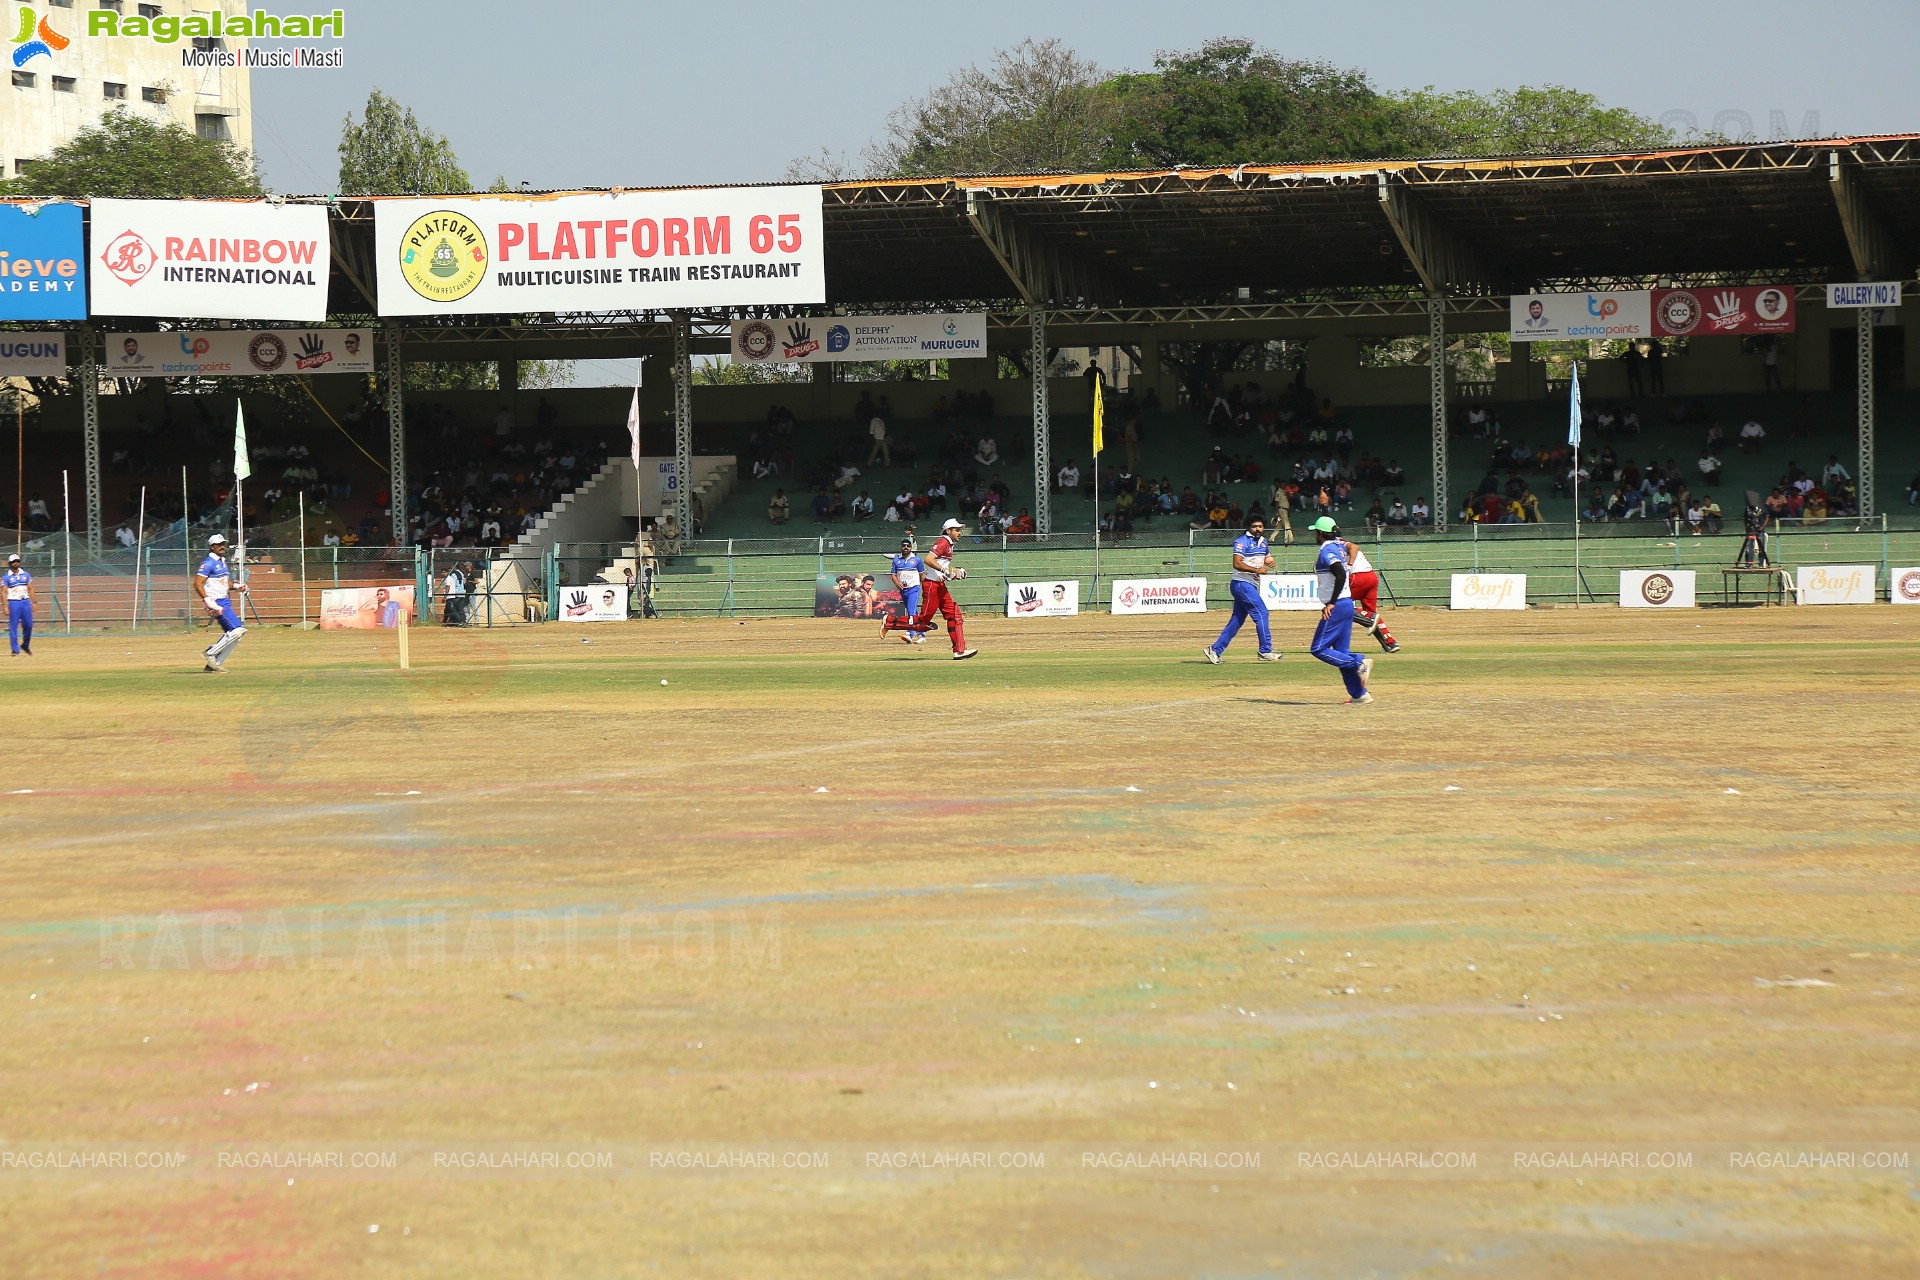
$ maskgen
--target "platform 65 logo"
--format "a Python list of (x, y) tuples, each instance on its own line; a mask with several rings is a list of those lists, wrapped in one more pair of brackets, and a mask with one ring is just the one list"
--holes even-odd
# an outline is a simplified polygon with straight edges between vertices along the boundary
[(1673, 598), (1675, 587), (1673, 580), (1665, 574), (1654, 573), (1649, 575), (1642, 581), (1641, 592), (1644, 601), (1650, 605), (1658, 606), (1666, 604)]
[(157, 256), (148, 242), (137, 233), (128, 229), (110, 241), (101, 255), (101, 262), (108, 272), (129, 286), (136, 285), (146, 278), (156, 264)]
[(453, 302), (466, 298), (484, 281), (489, 259), (487, 239), (472, 219), (448, 210), (439, 210), (416, 219), (401, 237), (400, 260), (402, 276), (417, 294), (434, 302)]

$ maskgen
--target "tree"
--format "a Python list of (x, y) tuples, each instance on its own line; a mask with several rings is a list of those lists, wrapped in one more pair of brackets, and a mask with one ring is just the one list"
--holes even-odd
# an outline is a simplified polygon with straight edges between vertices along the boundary
[(1673, 131), (1628, 109), (1608, 107), (1594, 95), (1562, 86), (1547, 85), (1481, 93), (1470, 92), (1438, 93), (1432, 86), (1397, 96), (1396, 102), (1436, 140), (1436, 153), (1461, 155), (1534, 154), (1586, 151), (1612, 152), (1655, 149), (1675, 142)]
[(340, 160), (339, 193), (345, 195), (381, 195), (462, 193), (472, 191), (472, 179), (459, 164), (449, 140), (422, 125), (412, 112), (376, 88), (370, 94), (359, 124), (350, 115), (345, 119), (338, 151)]
[(17, 178), (0, 184), (0, 194), (23, 197), (213, 199), (256, 197), (264, 193), (251, 154), (229, 142), (205, 139), (176, 122), (147, 120), (122, 109), (109, 112), (98, 125), (84, 129)]

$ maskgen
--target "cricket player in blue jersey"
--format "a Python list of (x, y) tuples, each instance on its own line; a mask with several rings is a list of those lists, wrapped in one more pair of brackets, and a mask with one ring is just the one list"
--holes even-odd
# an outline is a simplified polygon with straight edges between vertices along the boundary
[(209, 553), (196, 573), (194, 587), (210, 614), (223, 628), (223, 636), (205, 651), (207, 673), (223, 671), (225, 662), (247, 631), (234, 608), (234, 598), (246, 591), (245, 585), (233, 583), (227, 559), (228, 549), (224, 535), (216, 533), (209, 540)]
[(0, 576), (0, 587), (4, 588), (7, 603), (9, 639), (12, 656), (32, 655), (31, 644), (33, 625), (33, 614), (31, 594), (32, 575), (24, 568), (20, 555), (16, 553), (8, 556), (6, 573)]
[(1278, 661), (1283, 656), (1272, 649), (1268, 609), (1261, 595), (1261, 575), (1272, 571), (1274, 564), (1265, 535), (1264, 520), (1256, 517), (1248, 521), (1244, 531), (1233, 543), (1231, 588), (1232, 615), (1218, 638), (1202, 651), (1210, 663), (1220, 665), (1224, 653), (1248, 618), (1252, 618), (1257, 636), (1259, 661)]
[[(900, 595), (907, 618), (918, 618), (922, 600), (921, 576), (925, 566), (915, 550), (915, 540), (910, 536), (902, 539), (900, 554), (891, 558), (890, 569), (892, 579)], [(924, 633), (915, 631), (903, 631), (902, 641), (916, 645), (924, 643)], [(883, 618), (883, 637), (892, 629)]]
[(1312, 641), (1311, 655), (1339, 669), (1349, 695), (1349, 705), (1367, 704), (1374, 700), (1368, 688), (1373, 659), (1356, 657), (1350, 650), (1354, 613), (1347, 548), (1333, 519), (1322, 516), (1310, 524), (1319, 544), (1315, 568), (1322, 613)]

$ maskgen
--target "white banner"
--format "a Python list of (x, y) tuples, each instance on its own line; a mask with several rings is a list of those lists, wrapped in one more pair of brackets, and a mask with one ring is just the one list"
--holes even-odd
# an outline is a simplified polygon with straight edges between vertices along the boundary
[(1558, 340), (1588, 338), (1628, 338), (1652, 336), (1652, 291), (1628, 291), (1524, 294), (1510, 296), (1510, 341)]
[(21, 332), (0, 332), (0, 377), (65, 377), (67, 373), (65, 334), (57, 332)]
[(1920, 567), (1894, 568), (1890, 571), (1890, 602), (1897, 604), (1920, 605)]
[(375, 200), (378, 311), (384, 316), (630, 310), (780, 304), (810, 305), (825, 302), (821, 187), (771, 186), (543, 197), (479, 196)]
[(559, 588), (559, 620), (566, 622), (605, 622), (626, 621), (628, 614), (628, 590), (624, 583), (593, 582), (584, 586)]
[(1841, 565), (1837, 566), (1799, 566), (1796, 579), (1798, 601), (1802, 604), (1871, 604), (1876, 602), (1876, 567), (1872, 565)]
[(1202, 577), (1136, 580), (1116, 580), (1111, 583), (1111, 613), (1116, 614), (1201, 613), (1207, 611), (1206, 598), (1207, 579)]
[(1696, 608), (1697, 572), (1690, 570), (1660, 570), (1656, 571), (1621, 571), (1618, 602), (1622, 608)]
[(657, 462), (658, 493), (665, 499), (677, 493), (679, 487), (677, 461)]
[(94, 315), (271, 320), (318, 323), (326, 318), (331, 251), (326, 209), (322, 206), (276, 205), (263, 202), (141, 201), (102, 199), (90, 203), (91, 309)]
[(903, 359), (985, 358), (986, 354), (986, 316), (980, 312), (924, 315), (848, 316), (733, 321), (732, 358), (739, 363), (811, 363)]
[(1450, 607), (1455, 610), (1524, 610), (1526, 606), (1526, 574), (1453, 574), (1451, 578), (1451, 592)]
[(1312, 574), (1262, 575), (1260, 583), (1260, 595), (1270, 610), (1317, 610), (1322, 607), (1318, 597), (1317, 576)]
[(1079, 583), (1077, 579), (1043, 582), (1009, 583), (1007, 589), (1006, 617), (1013, 618), (1074, 616), (1079, 613)]
[(1901, 306), (1902, 282), (1827, 284), (1826, 289), (1826, 306), (1831, 309), (1848, 308), (1890, 308)]
[(339, 373), (370, 374), (375, 371), (372, 329), (314, 329), (302, 330), (227, 330), (120, 333), (106, 335), (100, 371), (114, 377), (306, 375)]

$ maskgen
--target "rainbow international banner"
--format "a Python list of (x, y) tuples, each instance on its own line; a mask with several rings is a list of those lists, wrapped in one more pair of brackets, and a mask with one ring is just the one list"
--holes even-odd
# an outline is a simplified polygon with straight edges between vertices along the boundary
[(249, 201), (182, 201), (97, 199), (90, 205), (91, 309), (94, 315), (266, 320), (317, 323), (326, 319), (331, 246), (326, 207)]
[(1206, 596), (1208, 580), (1204, 577), (1187, 577), (1137, 580), (1115, 580), (1111, 583), (1110, 612), (1117, 614), (1203, 613), (1207, 611)]
[(365, 630), (398, 628), (402, 617), (417, 621), (414, 585), (391, 585), (322, 590), (320, 630)]

